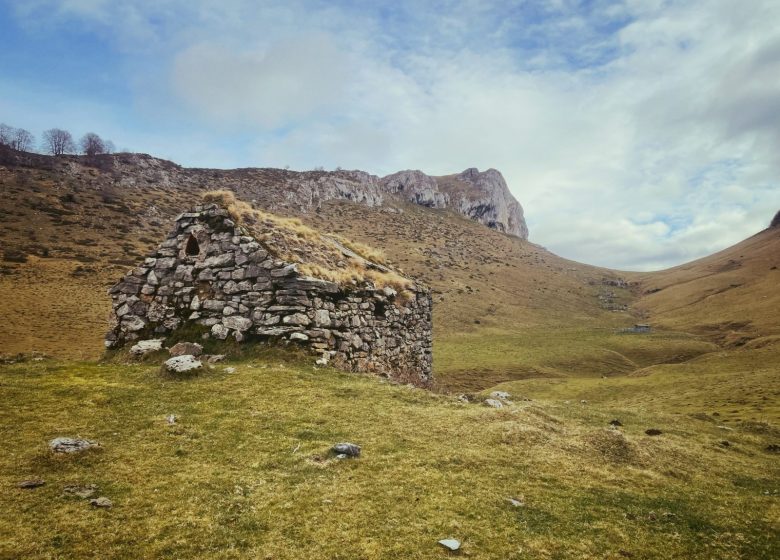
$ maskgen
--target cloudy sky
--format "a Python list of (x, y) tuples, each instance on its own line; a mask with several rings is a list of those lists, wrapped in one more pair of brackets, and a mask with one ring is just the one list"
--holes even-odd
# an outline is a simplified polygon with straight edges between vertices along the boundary
[(223, 167), (359, 168), (381, 175), (410, 167), (442, 175), (471, 167), (499, 169), (525, 209), (533, 241), (574, 260), (624, 269), (660, 269), (722, 249), (766, 227), (780, 204), (780, 3), (776, 0), (652, 0), (390, 1), (111, 0), (0, 0), (0, 121), (39, 133), (55, 125), (79, 135), (92, 130), (113, 140), (118, 148), (150, 153), (185, 165)]

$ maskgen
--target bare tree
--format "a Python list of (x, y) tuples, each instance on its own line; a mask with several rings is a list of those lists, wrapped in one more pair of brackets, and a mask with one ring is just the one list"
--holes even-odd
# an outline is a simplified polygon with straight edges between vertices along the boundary
[(105, 153), (106, 150), (104, 141), (95, 133), (89, 132), (82, 137), (80, 141), (80, 146), (83, 154), (90, 156), (92, 156)]
[(20, 151), (31, 151), (35, 141), (34, 136), (28, 131), (21, 128), (13, 129), (13, 133), (11, 147)]
[(75, 144), (71, 135), (68, 131), (56, 128), (53, 128), (45, 131), (43, 135), (43, 146), (44, 150), (51, 154), (56, 156), (75, 152), (76, 150)]
[(14, 128), (4, 123), (0, 123), (0, 145), (10, 146), (12, 142), (13, 138)]
[(116, 151), (114, 143), (110, 140), (106, 140), (105, 142), (104, 140), (104, 153), (108, 154), (112, 154)]

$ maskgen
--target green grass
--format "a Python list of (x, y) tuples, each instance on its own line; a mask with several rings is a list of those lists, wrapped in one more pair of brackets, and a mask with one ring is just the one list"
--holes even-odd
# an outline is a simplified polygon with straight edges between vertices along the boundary
[(639, 370), (631, 375), (604, 379), (600, 378), (533, 379), (504, 383), (499, 388), (530, 397), (554, 401), (570, 400), (577, 402), (584, 399), (593, 404), (681, 415), (693, 415), (720, 424), (739, 422), (761, 423), (776, 426), (780, 423), (780, 370), (777, 365), (780, 361), (780, 343), (758, 349), (740, 349), (710, 353), (684, 363), (658, 365)]
[[(159, 366), (60, 362), (33, 362), (0, 366), (0, 430), (4, 451), (0, 458), (0, 558), (442, 558), (450, 555), (435, 542), (450, 535), (463, 541), (463, 556), (479, 558), (773, 558), (780, 556), (777, 460), (763, 450), (777, 434), (736, 427), (728, 433), (729, 449), (716, 444), (724, 435), (713, 422), (610, 403), (564, 404), (556, 398), (521, 403), (508, 411), (461, 403), (449, 397), (311, 366), (310, 361), (270, 354), (232, 364), (238, 371), (228, 375), (222, 365), (182, 381), (159, 374)], [(52, 437), (73, 434), (101, 441), (102, 448), (66, 458), (52, 455), (45, 445)], [(85, 500), (61, 496), (66, 484), (93, 484), (116, 504), (109, 510), (92, 509)], [(364, 446), (361, 459), (340, 461), (327, 455), (331, 444), (345, 439)], [(46, 486), (33, 490), (15, 489), (16, 482), (35, 477), (46, 479)], [(622, 433), (607, 429), (607, 421), (618, 412), (627, 424)], [(661, 437), (646, 437), (642, 430), (655, 425), (666, 429)], [(517, 509), (506, 501), (510, 497), (522, 499), (526, 505)], [(176, 414), (180, 422), (169, 427), (165, 415)]]
[(656, 332), (649, 334), (617, 334), (616, 328), (536, 328), (508, 330), (491, 329), (474, 333), (440, 334), (434, 347), (434, 365), (438, 383), (443, 389), (453, 391), (481, 390), (505, 381), (530, 378), (595, 377), (622, 375), (653, 364), (683, 361), (717, 349), (715, 345), (684, 333), (668, 332)]

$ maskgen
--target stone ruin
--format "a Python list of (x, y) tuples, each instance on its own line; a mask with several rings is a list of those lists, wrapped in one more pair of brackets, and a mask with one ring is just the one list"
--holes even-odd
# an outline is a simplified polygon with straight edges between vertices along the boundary
[[(429, 289), (400, 276), (394, 271), (360, 256), (334, 238), (320, 236), (303, 247), (293, 247), (291, 253), (279, 249), (285, 247), (285, 238), (274, 223), (239, 225), (236, 218), (218, 204), (199, 206), (177, 217), (174, 230), (153, 254), (108, 291), (113, 299), (112, 326), (105, 339), (106, 348), (117, 348), (144, 338), (162, 338), (187, 325), (197, 325), (202, 337), (224, 340), (231, 336), (238, 342), (273, 341), (303, 345), (338, 367), (352, 371), (373, 372), (404, 382), (426, 387), (432, 380), (432, 301)], [(323, 255), (323, 249), (339, 252), (338, 267), (358, 262), (366, 269), (373, 270), (375, 279), (385, 274), (396, 280), (403, 278), (405, 285), (392, 287), (367, 279), (337, 281), (319, 278), (301, 272), (309, 255)]]

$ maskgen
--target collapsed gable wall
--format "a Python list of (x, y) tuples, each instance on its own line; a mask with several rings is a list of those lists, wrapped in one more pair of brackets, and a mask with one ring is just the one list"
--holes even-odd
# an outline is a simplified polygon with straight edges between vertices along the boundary
[(238, 341), (276, 339), (303, 344), (349, 370), (374, 372), (419, 385), (428, 385), (431, 380), (431, 296), (427, 289), (417, 286), (403, 299), (390, 288), (376, 289), (370, 284), (342, 285), (301, 275), (295, 265), (274, 256), (254, 238), (230, 219), (226, 210), (211, 204), (178, 216), (174, 230), (153, 255), (129, 273), (109, 291), (113, 299), (112, 329), (106, 336), (106, 347), (113, 348), (146, 336), (162, 336), (193, 322), (209, 329), (209, 336), (224, 340), (231, 335)]

